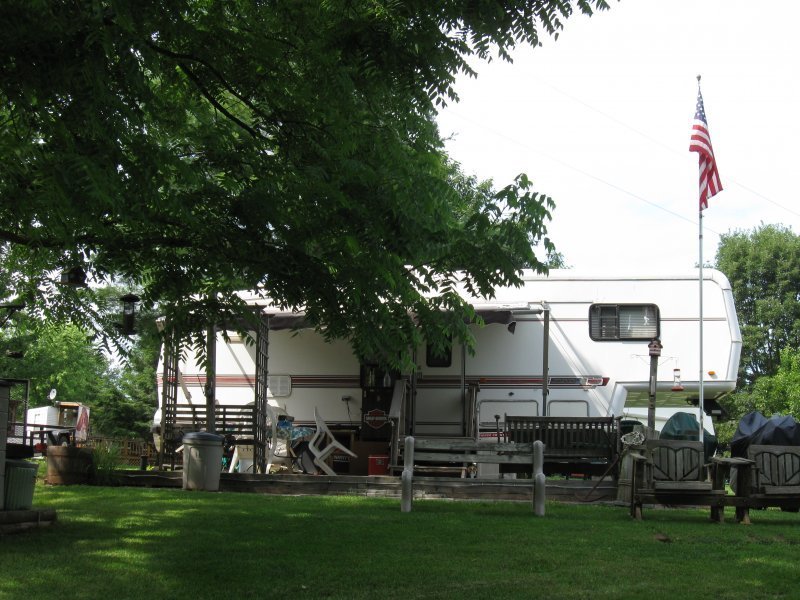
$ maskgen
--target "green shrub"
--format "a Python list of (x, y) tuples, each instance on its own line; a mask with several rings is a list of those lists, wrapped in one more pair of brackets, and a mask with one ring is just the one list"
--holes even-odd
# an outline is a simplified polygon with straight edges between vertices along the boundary
[(97, 485), (118, 485), (118, 479), (115, 473), (119, 466), (121, 457), (121, 452), (119, 446), (113, 443), (104, 442), (93, 448), (93, 453), (94, 473), (93, 482)]

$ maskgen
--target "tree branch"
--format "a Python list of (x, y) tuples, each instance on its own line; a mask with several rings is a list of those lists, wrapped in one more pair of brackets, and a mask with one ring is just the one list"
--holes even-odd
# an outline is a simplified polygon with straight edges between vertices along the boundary
[[(208, 69), (223, 87), (255, 114), (267, 121), (270, 117), (244, 96), (233, 86), (226, 79), (215, 67), (202, 58), (190, 54), (180, 53), (162, 47), (151, 41), (147, 41), (146, 45), (153, 50), (158, 53), (178, 61), (178, 65), (197, 86), (203, 95), (219, 110), (226, 116), (255, 137), (262, 137), (256, 130), (233, 115), (218, 102), (203, 84), (201, 78), (185, 63), (190, 62), (197, 63)], [(279, 123), (289, 123), (307, 126), (315, 129), (321, 133), (330, 137), (330, 135), (323, 127), (307, 121), (278, 117)]]
[[(210, 72), (224, 88), (254, 113), (266, 121), (269, 120), (269, 116), (260, 109), (229, 83), (222, 73), (207, 61), (199, 57), (189, 54), (176, 52), (160, 46), (150, 41), (146, 41), (147, 46), (158, 53), (178, 61), (179, 66), (191, 79), (209, 101), (227, 117), (255, 137), (261, 137), (256, 130), (233, 115), (223, 107), (203, 84), (201, 78), (188, 67), (187, 62), (194, 62), (200, 64)], [(302, 123), (315, 127), (312, 123)], [(284, 119), (279, 120), (283, 122), (288, 122)]]
[(183, 62), (177, 63), (181, 69), (195, 84), (205, 98), (218, 110), (230, 120), (247, 132), (253, 137), (257, 139), (261, 137), (259, 133), (253, 128), (227, 110), (203, 84), (202, 80), (191, 70), (187, 64)]

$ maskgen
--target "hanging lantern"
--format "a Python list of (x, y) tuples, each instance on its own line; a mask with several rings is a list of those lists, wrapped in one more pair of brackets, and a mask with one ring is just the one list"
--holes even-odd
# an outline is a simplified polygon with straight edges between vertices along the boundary
[(682, 386), (681, 379), (681, 373), (679, 368), (675, 368), (673, 371), (673, 385), (671, 389), (674, 392), (679, 392), (684, 391), (684, 387)]
[(60, 282), (63, 285), (74, 287), (87, 287), (86, 278), (86, 273), (83, 268), (76, 266), (77, 267), (72, 267), (66, 270), (61, 273)]
[(136, 305), (140, 300), (140, 298), (134, 294), (129, 293), (119, 299), (123, 305), (121, 330), (124, 335), (131, 335), (135, 333), (135, 321)]

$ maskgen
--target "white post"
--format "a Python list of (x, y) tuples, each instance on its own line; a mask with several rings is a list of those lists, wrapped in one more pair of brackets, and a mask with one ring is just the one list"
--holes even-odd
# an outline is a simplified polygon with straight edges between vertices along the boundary
[(404, 468), (401, 477), (401, 512), (411, 512), (413, 499), (413, 489), (412, 482), (413, 478), (414, 456), (414, 439), (412, 435), (405, 438), (404, 453)]
[(540, 440), (533, 442), (533, 486), (534, 490), (533, 499), (533, 507), (535, 516), (545, 516), (546, 483), (546, 479), (543, 472), (544, 456), (544, 443)]

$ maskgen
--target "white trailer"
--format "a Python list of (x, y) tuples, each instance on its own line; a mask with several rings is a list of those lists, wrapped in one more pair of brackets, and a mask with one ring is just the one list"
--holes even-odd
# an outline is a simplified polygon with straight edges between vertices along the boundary
[(55, 401), (53, 405), (46, 405), (27, 409), (26, 423), (25, 427), (26, 431), (25, 439), (32, 443), (36, 440), (43, 444), (48, 443), (52, 445), (65, 445), (77, 441), (85, 441), (88, 435), (89, 417), (89, 408), (80, 403)]
[[(650, 383), (649, 342), (658, 337), (664, 347), (658, 360), (656, 429), (676, 410), (697, 411), (700, 376), (699, 278), (697, 270), (673, 276), (589, 276), (568, 270), (554, 270), (547, 276), (525, 274), (523, 287), (497, 289), (495, 299), (472, 302), (487, 324), (472, 326), (476, 341), (474, 354), (455, 346), (447, 357), (431, 356), (424, 346), (416, 349), (416, 372), (387, 374), (373, 366), (360, 364), (345, 341), (327, 342), (314, 330), (291, 327), (302, 322), (302, 314), (263, 309), (274, 321), (269, 332), (268, 402), (294, 417), (296, 424), (314, 424), (314, 408), (333, 426), (356, 431), (365, 439), (380, 439), (389, 426), (388, 416), (396, 381), (402, 381), (408, 391), (402, 398), (403, 432), (421, 436), (458, 436), (491, 435), (506, 414), (540, 416), (623, 416), (646, 422)], [(703, 269), (703, 385), (706, 409), (718, 410), (716, 400), (735, 389), (741, 348), (741, 337), (729, 280), (717, 270)], [(215, 362), (216, 403), (221, 406), (253, 403), (256, 378), (256, 348), (231, 332), (228, 342), (218, 333)], [(187, 352), (178, 365), (178, 406), (205, 406), (207, 377), (197, 360)], [(254, 305), (264, 304), (255, 297), (246, 297)]]

